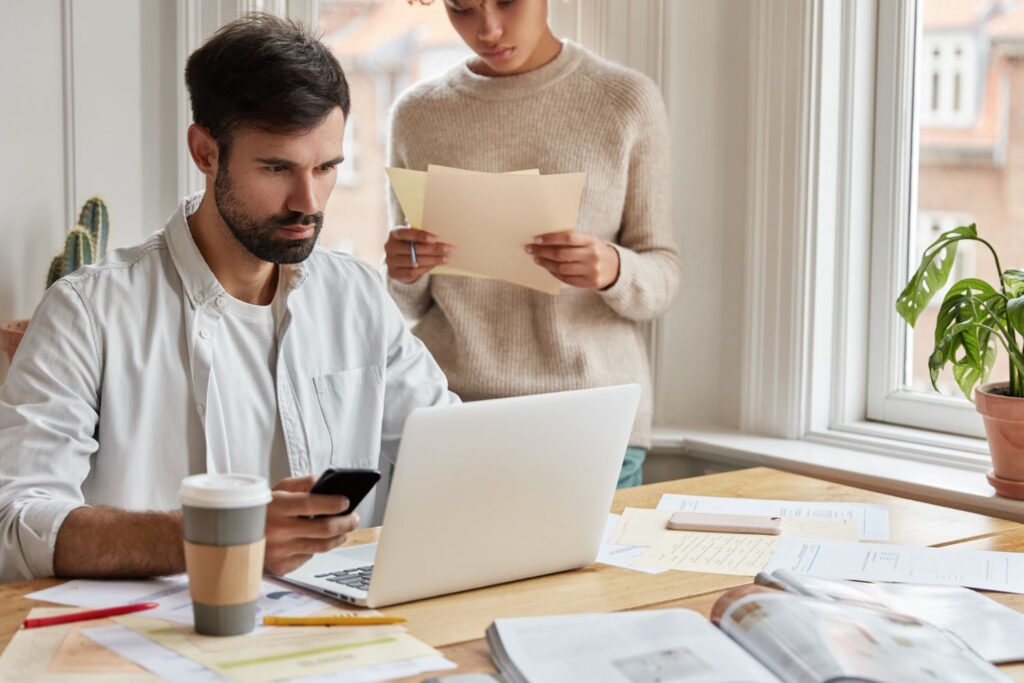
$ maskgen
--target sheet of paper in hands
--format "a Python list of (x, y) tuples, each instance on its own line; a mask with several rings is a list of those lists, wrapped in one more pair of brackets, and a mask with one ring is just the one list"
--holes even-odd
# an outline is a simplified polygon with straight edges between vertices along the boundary
[(435, 273), (500, 279), (551, 294), (557, 294), (563, 284), (532, 259), (523, 249), (538, 234), (574, 230), (585, 180), (585, 173), (539, 175), (536, 170), (501, 174), (477, 172), (431, 165), (426, 172), (389, 168), (387, 173), (410, 226), (427, 230), (456, 247), (446, 267), (433, 269)]

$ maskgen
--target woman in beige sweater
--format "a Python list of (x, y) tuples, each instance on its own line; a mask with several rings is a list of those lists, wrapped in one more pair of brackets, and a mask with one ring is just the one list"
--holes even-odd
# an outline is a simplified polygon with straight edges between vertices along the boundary
[[(435, 79), (416, 84), (400, 96), (392, 111), (389, 164), (422, 171), (432, 163), (493, 173), (536, 168), (543, 174), (587, 172), (576, 231), (540, 235), (523, 249), (542, 267), (570, 286), (554, 296), (497, 280), (430, 274), (458, 246), (442, 244), (430, 233), (397, 227), (385, 244), (390, 291), (405, 314), (416, 321), (412, 331), (424, 341), (448, 376), (450, 385), (465, 401), (636, 382), (644, 389), (618, 486), (641, 484), (641, 466), (649, 444), (652, 408), (651, 379), (640, 325), (666, 311), (678, 287), (680, 266), (673, 237), (668, 129), (664, 106), (656, 87), (643, 75), (599, 58), (576, 44), (556, 38), (547, 24), (547, 0), (444, 0), (451, 24), (476, 55)], [(392, 226), (406, 223), (399, 205), (391, 196)]]

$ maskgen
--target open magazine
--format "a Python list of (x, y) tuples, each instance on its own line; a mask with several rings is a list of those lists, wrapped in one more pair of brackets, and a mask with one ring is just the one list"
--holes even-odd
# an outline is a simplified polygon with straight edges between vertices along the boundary
[(816, 598), (754, 585), (731, 589), (716, 603), (711, 616), (719, 628), (694, 611), (674, 609), (497, 620), (487, 630), (487, 640), (501, 679), (512, 683), (673, 683), (781, 683), (900, 683), (920, 681), (935, 683), (984, 683), (1010, 680), (949, 632), (917, 618), (882, 609)]
[(912, 616), (952, 632), (983, 658), (992, 663), (1024, 662), (1024, 614), (999, 603), (971, 589), (952, 586), (940, 586), (894, 583), (879, 583), (820, 578), (796, 574), (786, 569), (778, 569), (768, 574), (761, 573), (754, 579), (756, 583), (812, 597), (884, 609)]

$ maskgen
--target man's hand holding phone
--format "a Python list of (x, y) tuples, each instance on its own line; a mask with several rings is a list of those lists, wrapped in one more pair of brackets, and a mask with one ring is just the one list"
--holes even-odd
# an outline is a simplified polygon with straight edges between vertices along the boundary
[(311, 493), (315, 478), (307, 476), (283, 479), (272, 489), (272, 500), (267, 509), (266, 532), (265, 569), (273, 574), (282, 575), (294, 570), (310, 559), (314, 554), (328, 551), (343, 544), (348, 534), (357, 528), (359, 521), (358, 514), (341, 515), (351, 504), (346, 496)]

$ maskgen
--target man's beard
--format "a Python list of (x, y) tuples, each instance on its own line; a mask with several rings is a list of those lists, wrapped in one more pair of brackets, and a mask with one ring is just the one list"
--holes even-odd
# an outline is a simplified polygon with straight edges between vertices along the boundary
[[(322, 228), (323, 212), (307, 215), (295, 211), (281, 216), (274, 216), (262, 221), (245, 212), (241, 204), (237, 199), (226, 168), (223, 164), (219, 169), (215, 181), (215, 200), (219, 213), (235, 237), (251, 254), (264, 261), (277, 264), (292, 264), (304, 261), (312, 252)], [(315, 224), (314, 234), (304, 239), (290, 239), (276, 237), (276, 229), (287, 226)]]

